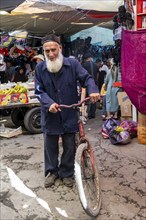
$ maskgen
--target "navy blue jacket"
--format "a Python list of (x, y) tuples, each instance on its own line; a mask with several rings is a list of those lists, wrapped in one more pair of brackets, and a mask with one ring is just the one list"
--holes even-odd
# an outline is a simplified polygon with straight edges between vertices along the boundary
[(78, 103), (77, 82), (79, 81), (82, 87), (87, 88), (88, 96), (92, 93), (98, 92), (98, 89), (94, 82), (92, 77), (82, 66), (76, 59), (72, 58), (64, 58), (63, 65), (60, 72), (55, 74), (48, 71), (46, 65), (45, 61), (38, 63), (35, 70), (35, 93), (41, 104), (41, 123), (43, 132), (49, 134), (60, 134), (78, 132), (78, 125), (77, 123), (78, 119), (76, 110), (72, 109), (64, 109), (60, 112), (55, 113), (51, 113), (48, 111), (52, 103), (71, 105), (69, 104)]

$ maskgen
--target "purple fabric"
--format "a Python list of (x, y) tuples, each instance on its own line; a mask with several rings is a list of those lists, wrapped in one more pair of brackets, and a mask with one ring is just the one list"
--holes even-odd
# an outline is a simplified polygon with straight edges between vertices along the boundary
[(145, 114), (146, 114), (146, 30), (140, 31), (131, 31), (123, 30), (122, 33), (122, 52), (121, 56), (122, 72), (122, 85), (125, 91), (129, 97), (132, 103), (137, 109), (140, 113)]

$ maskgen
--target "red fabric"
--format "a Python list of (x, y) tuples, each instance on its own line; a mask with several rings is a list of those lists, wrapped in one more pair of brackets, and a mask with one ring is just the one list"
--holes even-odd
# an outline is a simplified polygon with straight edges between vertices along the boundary
[(0, 54), (3, 54), (5, 56), (9, 56), (9, 53), (8, 48), (0, 48)]
[(131, 31), (123, 30), (122, 33), (122, 53), (121, 57), (122, 71), (122, 85), (125, 91), (129, 97), (134, 106), (135, 106), (140, 113), (145, 114), (146, 114), (146, 30), (140, 31)]
[(92, 18), (106, 18), (104, 19), (109, 18), (113, 18), (113, 16), (114, 16), (118, 13), (114, 12), (102, 12), (98, 11), (90, 10), (76, 9), (81, 12), (82, 12), (82, 13), (87, 15), (88, 16)]

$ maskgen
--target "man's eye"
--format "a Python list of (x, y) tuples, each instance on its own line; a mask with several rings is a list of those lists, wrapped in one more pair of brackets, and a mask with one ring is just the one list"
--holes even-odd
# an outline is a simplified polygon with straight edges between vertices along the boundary
[(51, 50), (53, 52), (57, 49), (53, 48), (55, 49), (46, 50), (46, 53), (49, 53)]

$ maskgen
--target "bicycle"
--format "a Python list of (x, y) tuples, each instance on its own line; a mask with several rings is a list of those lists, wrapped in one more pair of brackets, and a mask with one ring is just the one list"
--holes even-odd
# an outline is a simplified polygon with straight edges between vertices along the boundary
[[(77, 189), (80, 201), (83, 208), (87, 214), (93, 217), (96, 217), (99, 213), (101, 205), (101, 198), (100, 193), (99, 178), (97, 166), (95, 163), (94, 153), (93, 152), (92, 147), (89, 141), (85, 135), (83, 124), (82, 120), (78, 119), (79, 129), (79, 138), (76, 151), (75, 158), (74, 172), (76, 185), (77, 185)], [(87, 97), (82, 101), (76, 104), (68, 105), (59, 105), (59, 108), (77, 108), (90, 99), (90, 97)]]

